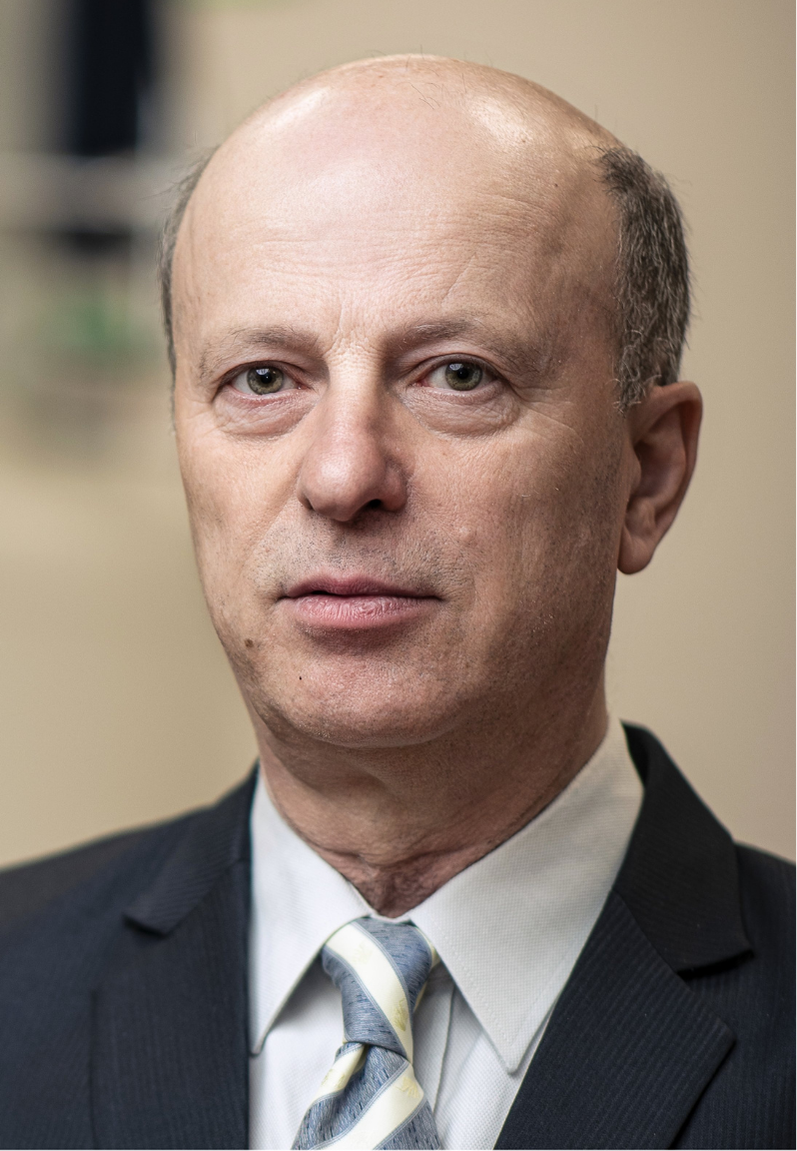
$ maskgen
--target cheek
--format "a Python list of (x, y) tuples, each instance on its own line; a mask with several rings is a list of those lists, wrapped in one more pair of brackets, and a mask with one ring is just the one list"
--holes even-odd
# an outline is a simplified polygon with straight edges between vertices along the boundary
[(619, 455), (612, 445), (605, 442), (591, 450), (583, 449), (572, 457), (556, 460), (544, 482), (540, 482), (531, 498), (523, 500), (522, 527), (524, 570), (535, 573), (537, 587), (548, 599), (550, 611), (560, 617), (569, 617), (575, 626), (579, 620), (586, 626), (590, 616), (610, 609), (614, 588), (621, 521)]
[(242, 444), (212, 431), (204, 434), (198, 420), (193, 427), (178, 427), (178, 454), (199, 568), (204, 583), (222, 576), (228, 584), (239, 580), (248, 556), (276, 514), (280, 497), (279, 486), (274, 481), (274, 474), (279, 474), (279, 468), (269, 467), (261, 446), (254, 452), (251, 444)]
[(541, 435), (525, 437), (510, 445), (486, 444), (454, 472), (449, 469), (449, 519), (451, 535), (478, 576), (479, 599), (487, 606), (492, 588), (494, 603), (503, 600), (495, 595), (496, 584), (504, 585), (503, 601), (517, 608), (522, 600), (558, 599), (572, 584), (605, 583), (607, 571), (612, 579), (619, 531), (619, 453), (604, 442), (603, 453), (574, 436)]

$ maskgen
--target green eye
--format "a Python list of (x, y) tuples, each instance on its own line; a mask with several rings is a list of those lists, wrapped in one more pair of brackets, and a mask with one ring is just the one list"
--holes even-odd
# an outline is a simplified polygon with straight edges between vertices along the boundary
[(249, 369), (246, 374), (246, 383), (251, 392), (257, 395), (266, 395), (278, 392), (282, 389), (285, 379), (283, 372), (277, 368), (271, 367), (258, 367)]
[(477, 387), (483, 377), (483, 369), (475, 363), (453, 362), (445, 365), (445, 379), (448, 386), (457, 391), (470, 391)]

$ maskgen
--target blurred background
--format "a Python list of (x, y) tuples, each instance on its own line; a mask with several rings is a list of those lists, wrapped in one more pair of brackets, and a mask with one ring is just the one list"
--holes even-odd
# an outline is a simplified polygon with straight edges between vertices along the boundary
[(452, 55), (513, 71), (543, 83), (599, 120), (669, 176), (687, 216), (695, 278), (695, 314), (684, 373), (699, 382), (707, 402), (702, 451), (695, 481), (679, 520), (647, 573), (620, 579), (609, 667), (610, 698), (619, 715), (653, 727), (705, 799), (736, 836), (793, 858), (794, 780), (793, 565), (793, 9), (785, 0), (296, 0), (3, 0), (0, 4), (0, 798), (0, 863), (23, 859), (211, 800), (245, 774), (255, 754), (246, 715), (206, 614), (194, 569), (170, 427), (167, 368), (160, 332), (154, 274), (157, 229), (169, 186), (196, 152), (219, 141), (261, 100), (319, 69), (362, 56), (410, 51)]

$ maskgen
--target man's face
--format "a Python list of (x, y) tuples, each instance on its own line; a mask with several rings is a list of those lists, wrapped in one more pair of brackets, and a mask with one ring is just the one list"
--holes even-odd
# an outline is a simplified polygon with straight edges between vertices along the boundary
[(615, 405), (610, 290), (615, 221), (595, 176), (543, 127), (535, 140), (493, 130), (489, 117), (450, 113), (443, 124), (426, 106), (358, 111), (358, 103), (339, 96), (322, 109), (313, 94), (239, 132), (214, 159), (188, 209), (175, 259), (178, 446), (203, 584), (216, 627), (256, 720), (284, 740), (315, 738), (346, 746), (395, 746), (514, 726), (520, 739), (572, 693), (595, 691), (605, 653), (626, 485), (622, 422)]

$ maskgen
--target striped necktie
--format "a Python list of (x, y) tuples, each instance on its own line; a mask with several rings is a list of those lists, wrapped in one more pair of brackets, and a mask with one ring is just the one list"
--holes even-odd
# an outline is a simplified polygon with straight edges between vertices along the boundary
[(298, 1150), (331, 1146), (342, 1149), (437, 1149), (439, 1144), (431, 1108), (413, 1072), (412, 1016), (438, 955), (426, 937), (414, 925), (359, 918), (339, 929), (321, 950), (323, 967), (342, 993), (344, 1040), (317, 1094), (306, 1111), (293, 1146)]

